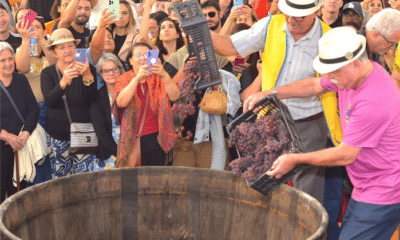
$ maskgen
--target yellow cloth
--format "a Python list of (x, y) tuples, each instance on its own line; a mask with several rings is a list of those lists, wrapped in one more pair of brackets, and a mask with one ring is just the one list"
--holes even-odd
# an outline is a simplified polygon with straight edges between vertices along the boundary
[(400, 74), (400, 48), (398, 48), (397, 53), (395, 57), (395, 62), (393, 68), (396, 72)]
[[(286, 32), (282, 30), (285, 23), (285, 18), (283, 14), (279, 14), (272, 17), (268, 25), (266, 41), (264, 51), (262, 55), (262, 61), (263, 65), (262, 70), (262, 91), (272, 89), (275, 85), (280, 72), (285, 60), (286, 49)], [(342, 139), (342, 132), (339, 114), (337, 97), (335, 92), (328, 92), (321, 97), (324, 113), (328, 128), (328, 133), (334, 145), (338, 146)], [(324, 34), (331, 29), (331, 28), (320, 20), (323, 34)], [(316, 76), (319, 76), (318, 72)]]

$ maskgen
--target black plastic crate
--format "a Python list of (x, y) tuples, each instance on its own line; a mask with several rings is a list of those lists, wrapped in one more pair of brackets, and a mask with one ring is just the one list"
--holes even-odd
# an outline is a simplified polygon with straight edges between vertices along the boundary
[[(180, 22), (180, 26), (186, 34), (189, 51), (189, 57), (196, 56), (200, 73), (200, 78), (194, 82), (194, 90), (199, 91), (215, 85), (221, 84), (220, 76), (214, 50), (212, 43), (210, 31), (207, 20), (197, 0), (179, 3), (176, 3), (171, 6), (175, 12)], [(192, 41), (189, 40), (189, 36), (191, 36)]]
[[(269, 115), (273, 113), (278, 113), (285, 125), (289, 133), (291, 140), (291, 146), (290, 153), (298, 153), (305, 152), (305, 149), (302, 144), (300, 140), (299, 136), (295, 127), (295, 123), (286, 105), (281, 102), (275, 95), (269, 95), (255, 104), (254, 108), (262, 107), (263, 108), (256, 113), (252, 110), (248, 110), (232, 122), (226, 127), (229, 134), (240, 124), (243, 122), (254, 122), (257, 118), (265, 115)], [(292, 177), (297, 173), (305, 169), (309, 165), (297, 165), (293, 170), (288, 173), (284, 175), (279, 179), (264, 174), (257, 179), (257, 180), (253, 182), (249, 182), (246, 180), (247, 184), (251, 187), (265, 195), (267, 195), (278, 188), (282, 184), (287, 182)], [(240, 152), (238, 152), (239, 156), (240, 158)]]

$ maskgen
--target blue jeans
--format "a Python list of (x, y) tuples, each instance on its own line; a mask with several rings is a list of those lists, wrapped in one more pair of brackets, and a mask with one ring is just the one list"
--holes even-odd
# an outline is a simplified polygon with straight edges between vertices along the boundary
[(391, 205), (381, 205), (358, 202), (352, 199), (350, 199), (346, 212), (342, 222), (342, 229), (339, 240), (390, 240), (396, 228), (400, 223), (400, 203)]

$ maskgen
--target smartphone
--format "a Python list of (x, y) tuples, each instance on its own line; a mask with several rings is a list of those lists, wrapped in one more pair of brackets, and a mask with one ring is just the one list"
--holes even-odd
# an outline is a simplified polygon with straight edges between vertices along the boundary
[[(159, 54), (158, 50), (148, 50), (147, 53), (147, 63), (148, 65), (155, 64), (157, 63), (157, 59)], [(148, 71), (151, 72), (151, 67), (150, 68), (149, 66)]]
[[(29, 22), (28, 27), (30, 27), (32, 23), (35, 19), (37, 17), (37, 13), (34, 11), (30, 9), (28, 11), (23, 18), (24, 19)], [(21, 27), (22, 20), (20, 21), (18, 26)]]
[(243, 5), (243, 0), (233, 0), (234, 7), (238, 7)]
[(245, 61), (246, 60), (242, 57), (236, 57), (234, 60), (234, 66), (244, 65)]
[(107, 0), (108, 4), (108, 10), (109, 12), (113, 12), (116, 17), (114, 20), (114, 21), (118, 21), (119, 20), (120, 10), (120, 6), (119, 8), (120, 2), (119, 0)]
[(83, 48), (79, 48), (77, 49), (76, 50), (75, 57), (75, 61), (79, 62), (86, 63), (86, 57), (87, 49)]

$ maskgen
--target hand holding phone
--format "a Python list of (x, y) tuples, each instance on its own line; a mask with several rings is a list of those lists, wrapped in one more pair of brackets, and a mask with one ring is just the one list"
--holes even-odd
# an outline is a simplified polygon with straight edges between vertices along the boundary
[(113, 15), (117, 17), (113, 19), (113, 21), (117, 21), (119, 20), (120, 10), (120, 1), (118, 0), (107, 0), (108, 4), (108, 8), (109, 12), (113, 12), (114, 13)]
[[(158, 50), (148, 50), (146, 55), (147, 57), (147, 64), (150, 65), (155, 64), (157, 63), (157, 59), (159, 54)], [(151, 65), (148, 69), (149, 72), (152, 72), (151, 67)]]
[(245, 59), (242, 57), (236, 57), (234, 61), (234, 66), (244, 65), (245, 63)]
[(243, 0), (233, 0), (234, 7), (238, 7), (243, 5)]
[[(31, 26), (32, 22), (36, 19), (37, 15), (38, 14), (34, 11), (30, 9), (29, 9), (27, 13), (24, 15), (23, 19), (26, 21), (28, 21), (28, 29)], [(21, 26), (22, 20), (21, 20), (18, 25), (19, 28), (21, 28)]]
[(83, 48), (79, 48), (77, 49), (76, 50), (75, 57), (75, 61), (78, 62), (86, 63), (86, 54), (87, 50)]

